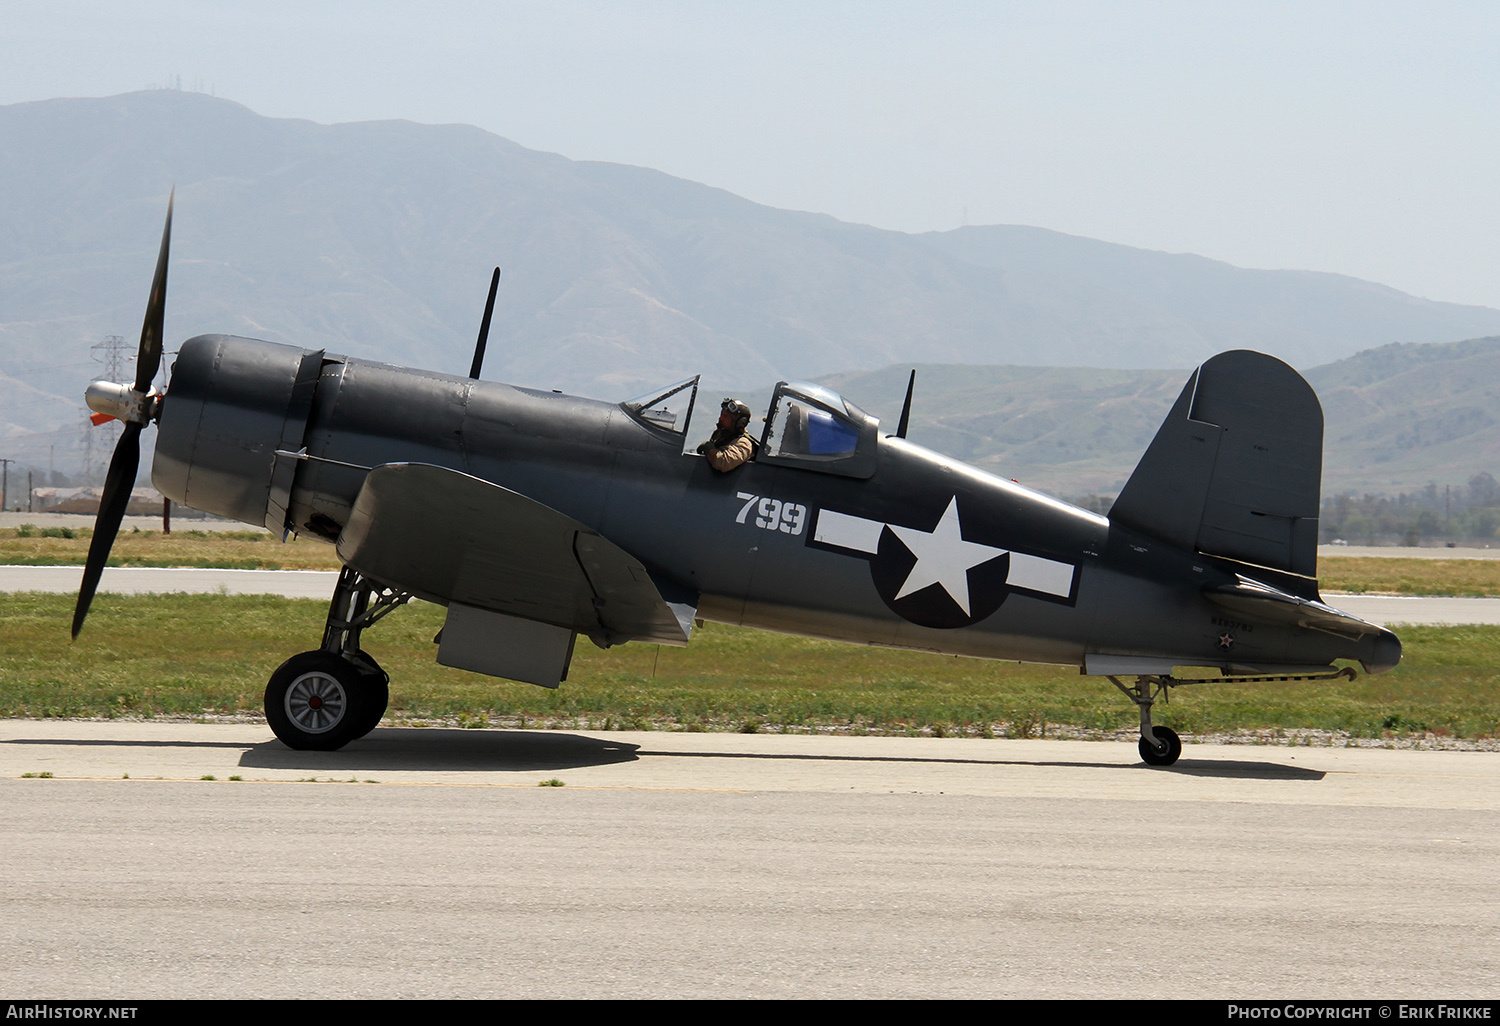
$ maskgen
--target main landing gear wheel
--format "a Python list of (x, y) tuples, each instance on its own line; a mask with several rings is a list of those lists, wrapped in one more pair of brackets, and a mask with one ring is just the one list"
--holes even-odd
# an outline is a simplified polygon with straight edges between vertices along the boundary
[(385, 675), (371, 673), (334, 654), (318, 650), (295, 656), (285, 662), (271, 677), (265, 692), (265, 713), (272, 730), (283, 743), (295, 750), (334, 751), (370, 731), (385, 710)]
[(334, 751), (372, 731), (383, 717), (389, 701), (389, 676), (359, 645), (361, 632), (410, 599), (411, 595), (373, 582), (347, 566), (341, 570), (330, 605), (321, 648), (291, 657), (272, 675), (265, 692), (265, 715), (275, 735), (294, 750)]
[(1155, 766), (1169, 766), (1174, 764), (1180, 756), (1182, 748), (1181, 740), (1175, 731), (1164, 726), (1156, 725), (1151, 728), (1157, 741), (1165, 746), (1163, 751), (1149, 744), (1145, 738), (1139, 739), (1138, 746), (1141, 757), (1147, 764)]
[(354, 660), (362, 669), (369, 667), (363, 675), (363, 686), (366, 690), (363, 720), (354, 739), (366, 736), (377, 726), (387, 710), (389, 701), (389, 676), (374, 659), (362, 650), (355, 652)]

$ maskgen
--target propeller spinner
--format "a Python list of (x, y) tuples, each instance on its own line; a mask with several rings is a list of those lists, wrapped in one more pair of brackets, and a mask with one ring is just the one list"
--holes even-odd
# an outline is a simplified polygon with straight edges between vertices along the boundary
[(98, 414), (119, 418), (125, 425), (110, 462), (73, 617), (72, 636), (75, 640), (83, 625), (129, 501), (139, 467), (141, 430), (160, 414), (161, 395), (152, 390), (152, 382), (160, 366), (161, 358), (174, 189), (169, 201), (159, 254), (145, 313), (136, 362), (136, 377), (133, 387), (113, 382), (98, 381), (91, 383), (85, 394), (86, 404)]

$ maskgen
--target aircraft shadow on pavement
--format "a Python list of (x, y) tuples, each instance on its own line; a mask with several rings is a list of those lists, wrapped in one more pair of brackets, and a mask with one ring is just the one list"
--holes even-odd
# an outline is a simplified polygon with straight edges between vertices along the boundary
[[(1181, 760), (1171, 767), (1150, 767), (1137, 761), (944, 758), (878, 755), (862, 756), (776, 752), (679, 751), (643, 750), (639, 745), (577, 734), (547, 731), (515, 731), (388, 727), (379, 729), (336, 752), (295, 751), (274, 740), (248, 747), (238, 763), (245, 767), (342, 771), (367, 770), (554, 771), (635, 761), (643, 756), (706, 759), (879, 763), (926, 763), (1135, 770), (1191, 776), (1272, 780), (1323, 780), (1325, 772), (1278, 762)], [(77, 747), (247, 748), (242, 742), (217, 741), (64, 739), (60, 738), (6, 738), (4, 744)]]
[(243, 767), (320, 770), (336, 772), (386, 770), (515, 771), (554, 771), (635, 761), (638, 745), (562, 732), (471, 730), (448, 728), (390, 728), (381, 728), (335, 752), (300, 751), (289, 749), (279, 741), (265, 742), (247, 750), (239, 762)]
[(1141, 763), (1127, 763), (1104, 760), (1097, 761), (948, 758), (899, 756), (859, 756), (792, 753), (766, 753), (639, 750), (638, 756), (823, 762), (968, 764), (978, 766), (1014, 766), (1138, 770), (1194, 776), (1278, 780), (1322, 780), (1326, 772), (1274, 763), (1239, 761), (1229, 762), (1182, 760), (1170, 767), (1151, 767)]
[(1300, 780), (1321, 781), (1327, 774), (1323, 771), (1271, 762), (1229, 761), (1205, 761), (1182, 759), (1170, 767), (1149, 767), (1144, 764), (1136, 764), (1134, 768), (1191, 776), (1275, 780)]
[(1181, 760), (1172, 767), (1150, 767), (1138, 762), (949, 758), (874, 755), (862, 756), (774, 752), (676, 751), (642, 750), (639, 745), (579, 734), (545, 731), (513, 731), (383, 727), (336, 752), (295, 751), (274, 740), (246, 750), (239, 764), (245, 767), (341, 772), (361, 770), (554, 771), (635, 761), (642, 756), (706, 759), (880, 763), (927, 763), (1141, 770), (1190, 776), (1274, 780), (1322, 780), (1324, 772), (1277, 762)]

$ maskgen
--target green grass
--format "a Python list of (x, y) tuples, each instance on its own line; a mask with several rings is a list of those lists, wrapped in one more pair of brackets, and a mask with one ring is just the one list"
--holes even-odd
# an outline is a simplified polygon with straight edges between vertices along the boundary
[[(442, 609), (413, 602), (365, 634), (365, 646), (392, 675), (390, 717), (478, 726), (759, 731), (839, 730), (853, 733), (1034, 736), (1062, 725), (1087, 732), (1132, 729), (1137, 712), (1108, 682), (1065, 668), (1004, 663), (846, 645), (707, 624), (685, 649), (630, 644), (604, 652), (580, 640), (568, 681), (555, 691), (507, 682), (436, 665), (431, 639), (442, 624)], [(0, 597), (0, 717), (186, 716), (259, 714), (265, 680), (284, 659), (315, 644), (322, 631), (326, 602), (252, 596), (100, 596), (78, 643), (68, 641), (71, 595), (15, 594)], [(1469, 738), (1500, 736), (1500, 629), (1496, 627), (1402, 628), (1407, 657), (1395, 672), (1348, 682), (1180, 687), (1156, 719), (1185, 733), (1306, 728), (1348, 731), (1358, 736), (1427, 732)]]

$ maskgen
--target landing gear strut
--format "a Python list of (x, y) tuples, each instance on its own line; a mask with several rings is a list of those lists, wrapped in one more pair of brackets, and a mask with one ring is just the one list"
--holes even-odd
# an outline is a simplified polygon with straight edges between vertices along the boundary
[(1127, 686), (1114, 676), (1107, 677), (1115, 686), (1138, 706), (1140, 713), (1140, 730), (1139, 751), (1144, 763), (1155, 766), (1170, 766), (1180, 758), (1182, 743), (1176, 732), (1164, 726), (1153, 726), (1151, 719), (1151, 707), (1158, 698), (1165, 703), (1169, 697), (1168, 688), (1177, 681), (1168, 676), (1143, 675), (1138, 677), (1135, 684)]
[(330, 607), (321, 648), (291, 657), (272, 675), (265, 691), (265, 716), (275, 735), (288, 747), (298, 750), (334, 751), (370, 732), (379, 722), (388, 705), (388, 675), (358, 646), (361, 632), (410, 599), (410, 594), (385, 588), (346, 566), (340, 573)]
[(1151, 724), (1151, 707), (1159, 699), (1165, 703), (1169, 697), (1169, 688), (1185, 684), (1226, 683), (1259, 683), (1305, 681), (1328, 681), (1338, 679), (1354, 680), (1357, 674), (1352, 667), (1334, 669), (1330, 667), (1327, 672), (1319, 672), (1254, 676), (1227, 676), (1220, 678), (1179, 678), (1168, 675), (1138, 675), (1134, 685), (1126, 685), (1115, 676), (1108, 676), (1109, 680), (1140, 709), (1140, 727), (1139, 753), (1145, 763), (1155, 766), (1171, 766), (1178, 760), (1182, 749), (1181, 739), (1172, 729)]

